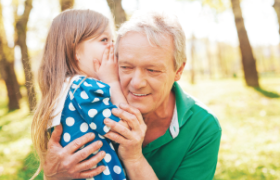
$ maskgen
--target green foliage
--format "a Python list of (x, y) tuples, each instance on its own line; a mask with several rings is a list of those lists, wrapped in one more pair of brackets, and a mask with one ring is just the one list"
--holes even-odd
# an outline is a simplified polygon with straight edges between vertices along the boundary
[[(202, 81), (194, 85), (187, 84), (189, 78), (185, 73), (180, 83), (185, 91), (194, 96), (207, 105), (217, 116), (221, 124), (223, 131), (219, 155), (219, 159), (215, 176), (215, 179), (257, 180), (268, 179), (279, 179), (280, 175), (280, 123), (279, 119), (280, 113), (280, 100), (279, 96), (280, 92), (280, 77), (264, 77), (260, 79), (263, 89), (257, 89), (246, 87), (244, 82), (239, 78), (222, 80)], [(22, 180), (29, 179), (35, 172), (39, 164), (33, 153), (32, 144), (30, 138), (30, 133), (31, 117), (28, 113), (28, 109), (25, 98), (21, 102), (21, 109), (13, 112), (8, 112), (7, 107), (7, 99), (0, 97), (0, 171), (1, 180)], [(0, 81), (0, 96), (4, 94), (4, 89)], [(43, 179), (42, 172), (36, 180)]]
[[(239, 79), (223, 80), (209, 81), (201, 82), (192, 86), (185, 83), (181, 83), (185, 90), (206, 104), (217, 116), (221, 124), (223, 130), (218, 162), (215, 179), (258, 180), (267, 179), (279, 179), (280, 175), (280, 123), (279, 119), (280, 115), (280, 100), (279, 96), (280, 92), (280, 77), (267, 77), (261, 78), (260, 84), (266, 88), (261, 90), (262, 92), (256, 91), (254, 88), (246, 87), (244, 82)], [(185, 79), (190, 77), (183, 77)]]

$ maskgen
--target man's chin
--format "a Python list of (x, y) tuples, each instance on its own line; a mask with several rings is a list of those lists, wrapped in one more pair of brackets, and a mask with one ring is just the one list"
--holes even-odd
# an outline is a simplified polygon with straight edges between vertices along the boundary
[(129, 101), (129, 105), (130, 105), (135, 108), (139, 110), (141, 112), (142, 116), (143, 116), (149, 113), (150, 111), (148, 107), (146, 106), (148, 105), (144, 105), (136, 103), (130, 103)]

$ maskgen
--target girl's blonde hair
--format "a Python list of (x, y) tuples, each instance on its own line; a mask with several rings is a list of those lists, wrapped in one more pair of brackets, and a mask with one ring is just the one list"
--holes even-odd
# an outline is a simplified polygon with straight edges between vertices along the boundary
[[(71, 77), (80, 72), (76, 59), (76, 46), (83, 41), (92, 38), (100, 36), (105, 30), (109, 24), (109, 20), (101, 14), (91, 10), (67, 10), (58, 15), (53, 21), (48, 34), (41, 63), (38, 74), (38, 80), (40, 89), (42, 94), (42, 98), (35, 111), (31, 128), (31, 134), (33, 143), (42, 164), (47, 150), (47, 145), (49, 138), (47, 129), (51, 124), (53, 110), (62, 89), (63, 84), (66, 77)], [(34, 178), (40, 171), (40, 167), (33, 177)]]

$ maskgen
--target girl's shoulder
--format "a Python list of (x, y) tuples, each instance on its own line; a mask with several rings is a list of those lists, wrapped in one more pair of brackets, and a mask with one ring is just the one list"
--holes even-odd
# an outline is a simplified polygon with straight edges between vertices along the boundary
[(98, 80), (93, 78), (82, 76), (78, 77), (74, 77), (70, 86), (69, 93), (71, 99), (75, 98), (77, 100), (84, 100), (91, 99), (91, 97), (99, 96), (102, 97), (109, 97), (110, 95), (110, 87), (109, 85)]

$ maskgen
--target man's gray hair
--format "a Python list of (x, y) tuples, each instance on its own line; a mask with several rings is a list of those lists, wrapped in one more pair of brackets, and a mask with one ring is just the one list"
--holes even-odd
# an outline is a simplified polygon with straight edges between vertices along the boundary
[(177, 17), (169, 15), (163, 13), (153, 12), (148, 12), (144, 13), (142, 12), (138, 12), (133, 15), (130, 20), (124, 23), (117, 32), (118, 36), (116, 42), (115, 48), (116, 52), (116, 56), (118, 56), (118, 47), (120, 40), (126, 33), (131, 32), (135, 32), (144, 33), (147, 37), (148, 40), (151, 45), (156, 45), (162, 47), (160, 43), (162, 39), (166, 37), (166, 35), (170, 35), (172, 37), (174, 46), (174, 50), (175, 70), (178, 70), (185, 61), (186, 63), (186, 41), (185, 34), (181, 26), (178, 21)]

